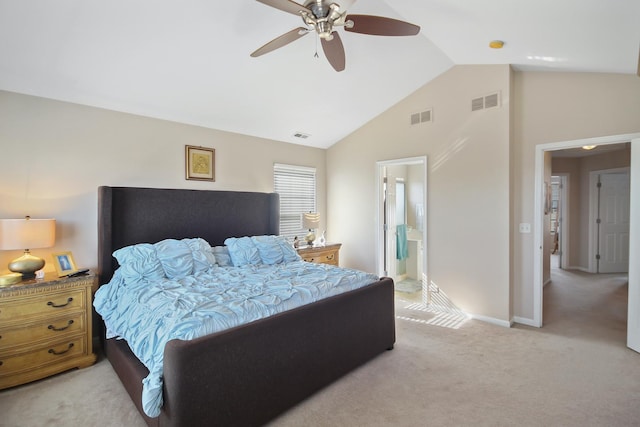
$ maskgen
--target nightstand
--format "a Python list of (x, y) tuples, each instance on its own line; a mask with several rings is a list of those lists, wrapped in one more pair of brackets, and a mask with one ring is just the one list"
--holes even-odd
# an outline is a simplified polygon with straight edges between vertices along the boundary
[(42, 279), (26, 280), (16, 284), (0, 287), (0, 390), (36, 380), (74, 368), (83, 368), (91, 365), (97, 360), (92, 348), (92, 289), (97, 277), (91, 273), (86, 275), (70, 278), (58, 278), (56, 274), (48, 274)]
[(297, 248), (298, 254), (302, 257), (304, 261), (329, 264), (337, 266), (339, 265), (339, 251), (342, 243), (328, 243), (323, 246), (305, 246)]

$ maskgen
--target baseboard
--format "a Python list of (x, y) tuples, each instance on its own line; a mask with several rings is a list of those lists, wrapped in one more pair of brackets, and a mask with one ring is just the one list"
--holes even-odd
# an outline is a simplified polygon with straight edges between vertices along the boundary
[(512, 317), (512, 322), (515, 323), (522, 324), (528, 326), (534, 327), (538, 327), (538, 326), (533, 319), (525, 318), (517, 316)]
[(512, 322), (481, 315), (471, 314), (467, 313), (470, 318), (493, 324), (504, 327), (509, 328), (512, 326)]
[(482, 321), (488, 323), (500, 326), (509, 328), (512, 326), (512, 322), (507, 321), (498, 319), (491, 317), (464, 312), (458, 309), (454, 309), (431, 303), (428, 306), (434, 309), (440, 311), (453, 314), (454, 315), (463, 316), (468, 318)]

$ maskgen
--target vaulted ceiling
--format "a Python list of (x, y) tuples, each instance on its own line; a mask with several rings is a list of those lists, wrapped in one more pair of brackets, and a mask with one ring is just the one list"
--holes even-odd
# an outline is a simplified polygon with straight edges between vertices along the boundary
[[(312, 34), (266, 55), (251, 59), (250, 53), (272, 39), (303, 24), (300, 18), (252, 0), (107, 0), (0, 0), (0, 89), (261, 137), (323, 148), (327, 148), (456, 64), (510, 64), (521, 70), (599, 72), (637, 74), (640, 39), (640, 0), (358, 0), (337, 1), (351, 13), (386, 16), (411, 22), (421, 27), (420, 35), (409, 37), (379, 37), (339, 31), (346, 53), (346, 70), (338, 73), (326, 62), (318, 39)], [(489, 41), (497, 39), (506, 42), (501, 50), (489, 49)], [(308, 139), (295, 138), (294, 133), (308, 134)]]

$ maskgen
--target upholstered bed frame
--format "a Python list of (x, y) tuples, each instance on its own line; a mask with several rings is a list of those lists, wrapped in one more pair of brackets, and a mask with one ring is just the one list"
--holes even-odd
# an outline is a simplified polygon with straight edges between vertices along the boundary
[[(266, 423), (320, 389), (393, 346), (395, 341), (393, 283), (391, 279), (383, 278), (370, 286), (346, 293), (242, 326), (190, 341), (173, 340), (166, 345), (164, 356), (164, 406), (159, 418), (148, 418), (141, 410), (142, 380), (148, 373), (123, 340), (103, 340), (103, 349), (138, 409), (150, 426), (252, 426)], [(212, 245), (222, 245), (227, 237), (255, 235), (278, 234), (279, 214), (278, 194), (244, 192), (114, 187), (99, 187), (99, 273), (101, 285), (108, 282), (117, 266), (111, 252), (121, 247), (144, 242), (152, 243), (169, 238), (202, 237)]]

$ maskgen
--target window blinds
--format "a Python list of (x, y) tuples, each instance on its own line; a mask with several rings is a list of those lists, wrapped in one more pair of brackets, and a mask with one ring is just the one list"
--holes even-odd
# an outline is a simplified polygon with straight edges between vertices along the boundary
[(285, 236), (289, 242), (293, 242), (294, 237), (297, 236), (299, 240), (303, 240), (308, 231), (302, 228), (301, 218), (301, 214), (307, 212), (316, 212), (316, 169), (308, 167), (280, 164), (274, 164), (274, 191), (279, 194), (280, 202), (280, 235)]

